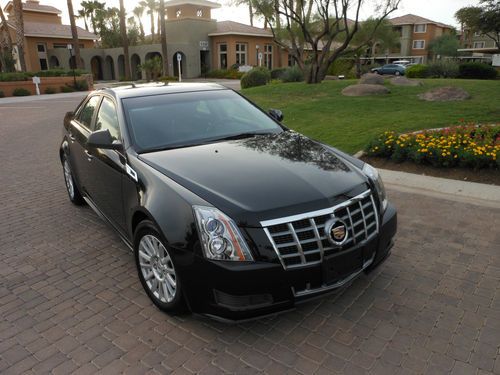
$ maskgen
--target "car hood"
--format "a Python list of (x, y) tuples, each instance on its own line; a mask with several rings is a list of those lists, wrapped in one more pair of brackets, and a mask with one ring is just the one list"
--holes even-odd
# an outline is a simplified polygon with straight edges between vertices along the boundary
[(348, 198), (366, 188), (366, 177), (327, 147), (295, 132), (288, 131), (277, 134), (263, 135), (239, 140), (226, 141), (190, 147), (140, 154), (141, 160), (218, 208), (235, 220), (242, 226), (259, 226), (260, 221), (326, 208)]

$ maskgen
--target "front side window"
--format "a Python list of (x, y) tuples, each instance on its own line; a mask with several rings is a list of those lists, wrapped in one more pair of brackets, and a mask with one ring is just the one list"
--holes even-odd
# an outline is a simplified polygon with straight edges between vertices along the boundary
[(241, 66), (244, 65), (246, 65), (247, 61), (247, 57), (246, 59), (247, 53), (247, 44), (245, 43), (237, 43), (236, 46), (236, 63)]
[(233, 91), (227, 90), (208, 91), (168, 94), (144, 97), (127, 98), (122, 100), (130, 133), (139, 152), (146, 152), (161, 149), (192, 146), (198, 144), (214, 142), (222, 138), (249, 133), (279, 133), (284, 130), (267, 115), (248, 101)]
[(271, 70), (272, 68), (273, 61), (272, 60), (273, 46), (270, 44), (266, 44), (264, 47), (264, 64), (267, 68)]
[(227, 44), (223, 43), (222, 43), (218, 45), (219, 51), (219, 68), (222, 69), (227, 69)]
[(93, 117), (94, 114), (97, 106), (100, 100), (100, 96), (94, 96), (89, 99), (80, 112), (78, 116), (78, 120), (81, 124), (90, 129)]
[(119, 124), (116, 109), (114, 104), (109, 98), (104, 98), (101, 105), (97, 116), (96, 123), (94, 129), (95, 131), (108, 129), (110, 133), (113, 140), (120, 140), (120, 135)]
[(426, 29), (427, 25), (425, 24), (416, 24), (418, 25), (414, 25), (414, 32), (417, 33), (425, 33), (426, 31)]
[(424, 49), (425, 47), (425, 41), (423, 40), (416, 40), (414, 41), (413, 42), (413, 49)]

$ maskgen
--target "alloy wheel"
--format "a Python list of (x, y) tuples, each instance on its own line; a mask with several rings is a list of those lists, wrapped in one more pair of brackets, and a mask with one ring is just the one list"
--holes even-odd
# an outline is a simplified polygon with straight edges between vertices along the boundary
[(141, 238), (138, 249), (139, 265), (145, 282), (152, 293), (158, 300), (164, 303), (169, 303), (173, 301), (176, 296), (177, 290), (177, 278), (174, 266), (171, 258), (168, 252), (160, 240), (151, 234), (147, 234)]
[(74, 199), (75, 195), (75, 191), (73, 181), (71, 170), (68, 160), (64, 160), (63, 168), (64, 170), (64, 176), (67, 189), (69, 195), (71, 199)]

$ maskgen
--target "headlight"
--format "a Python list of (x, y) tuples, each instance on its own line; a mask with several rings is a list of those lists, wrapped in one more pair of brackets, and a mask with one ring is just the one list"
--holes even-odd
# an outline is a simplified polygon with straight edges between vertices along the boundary
[(377, 191), (382, 210), (383, 213), (387, 206), (387, 201), (385, 189), (383, 182), (379, 173), (376, 169), (367, 163), (365, 163), (362, 170), (373, 182)]
[(201, 244), (206, 258), (217, 260), (240, 261), (253, 261), (252, 255), (235, 222), (216, 208), (201, 206), (193, 206), (197, 224)]

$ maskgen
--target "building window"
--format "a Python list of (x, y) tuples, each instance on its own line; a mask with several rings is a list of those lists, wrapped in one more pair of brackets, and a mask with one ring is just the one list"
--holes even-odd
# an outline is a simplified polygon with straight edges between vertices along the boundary
[(479, 31), (475, 31), (477, 32), (474, 32), (474, 36), (477, 37), (479, 37), (483, 34)]
[(266, 44), (264, 47), (264, 64), (267, 68), (271, 70), (273, 66), (272, 55), (273, 50), (273, 46), (270, 44)]
[(425, 49), (425, 40), (414, 40), (413, 43), (413, 49)]
[(227, 69), (227, 44), (223, 43), (225, 44), (218, 44), (219, 58), (219, 68), (222, 69)]
[(425, 33), (426, 31), (427, 25), (425, 24), (418, 24), (414, 25), (414, 32), (417, 33)]
[(202, 9), (198, 9), (196, 13), (197, 17), (203, 17), (203, 11)]
[(236, 43), (236, 63), (240, 66), (246, 65), (247, 63), (247, 44), (245, 43)]
[(288, 53), (288, 66), (291, 67), (296, 65), (295, 59), (293, 58), (292, 54)]
[(177, 9), (176, 12), (176, 17), (179, 18), (180, 17), (182, 13), (180, 9)]
[(474, 42), (473, 47), (475, 49), (485, 48), (485, 42), (483, 41), (479, 41), (481, 42)]

